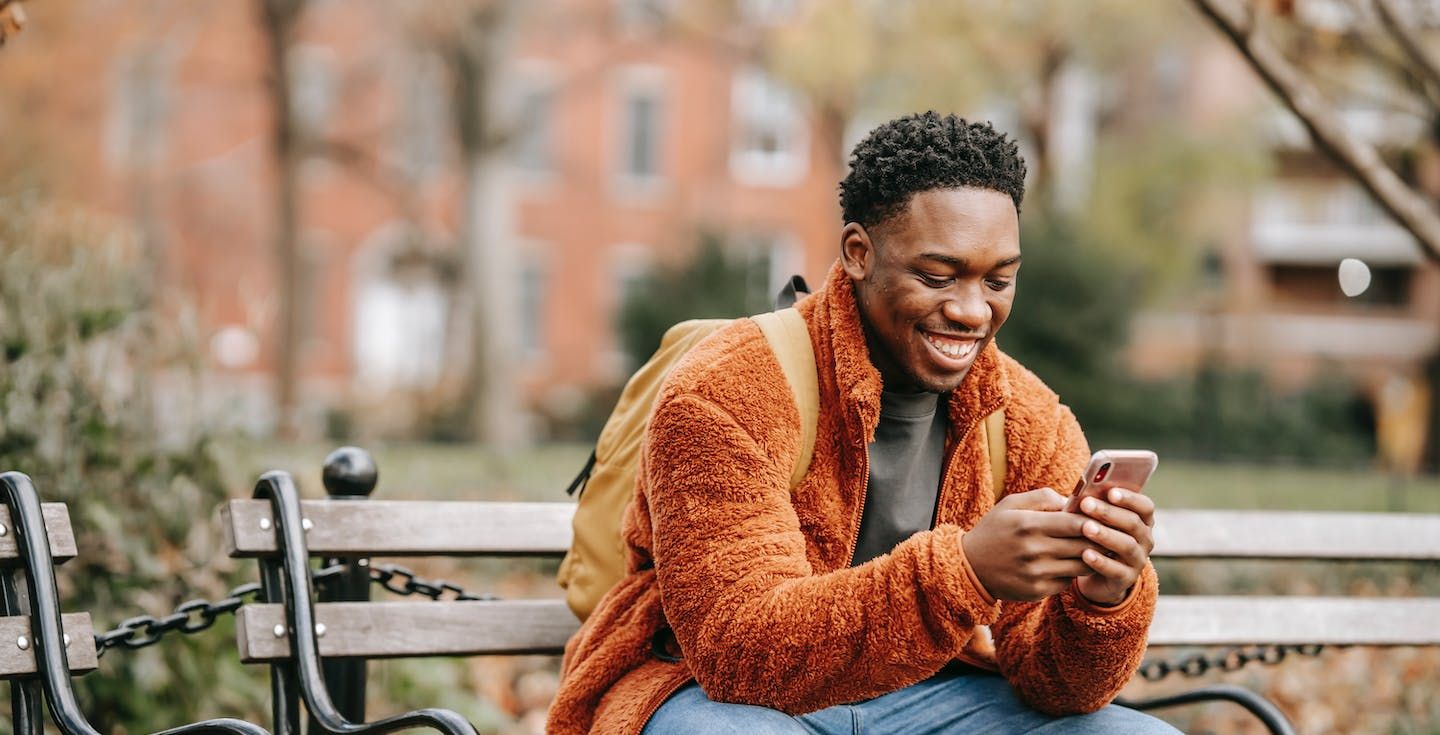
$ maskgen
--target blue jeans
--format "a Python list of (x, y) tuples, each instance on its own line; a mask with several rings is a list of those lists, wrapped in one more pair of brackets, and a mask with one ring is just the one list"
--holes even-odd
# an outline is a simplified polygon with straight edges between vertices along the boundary
[(712, 702), (694, 682), (680, 689), (656, 711), (641, 735), (870, 735), (891, 734), (918, 735), (1014, 735), (1022, 733), (1041, 735), (1180, 735), (1171, 725), (1148, 715), (1112, 704), (1091, 714), (1055, 718), (1036, 711), (1021, 703), (1004, 677), (982, 672), (943, 673), (912, 686), (856, 704), (835, 706), (796, 717), (766, 707)]

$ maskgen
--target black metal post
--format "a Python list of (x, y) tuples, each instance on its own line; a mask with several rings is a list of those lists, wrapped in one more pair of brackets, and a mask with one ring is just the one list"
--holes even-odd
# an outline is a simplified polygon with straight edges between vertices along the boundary
[[(378, 479), (378, 470), (370, 454), (359, 447), (347, 446), (334, 450), (325, 459), (322, 478), (330, 500), (364, 501), (374, 492)], [(333, 698), (336, 709), (346, 719), (353, 722), (364, 722), (367, 676), (367, 661), (361, 658), (341, 659), (327, 659), (322, 662), (323, 677)], [(325, 558), (322, 567), (345, 564), (344, 572), (328, 580), (318, 592), (320, 602), (363, 602), (370, 601), (369, 559), (361, 557), (347, 558)], [(322, 732), (312, 717), (308, 731), (317, 734)]]

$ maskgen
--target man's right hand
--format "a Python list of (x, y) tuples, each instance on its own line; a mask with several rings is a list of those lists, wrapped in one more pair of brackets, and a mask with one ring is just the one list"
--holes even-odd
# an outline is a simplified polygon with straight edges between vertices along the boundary
[(991, 596), (999, 600), (1032, 601), (1042, 599), (1062, 591), (1077, 577), (1094, 572), (1082, 559), (1082, 552), (1088, 548), (1104, 552), (1083, 536), (1082, 527), (1087, 518), (1081, 514), (1062, 512), (1067, 499), (1050, 487), (1006, 496), (969, 531), (962, 536), (962, 546), (968, 562), (979, 580)]

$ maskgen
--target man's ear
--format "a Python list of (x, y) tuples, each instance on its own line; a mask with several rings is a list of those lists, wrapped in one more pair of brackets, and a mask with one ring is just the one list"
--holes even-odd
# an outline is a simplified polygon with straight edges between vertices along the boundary
[(850, 222), (842, 229), (841, 257), (843, 268), (853, 281), (863, 281), (874, 269), (877, 255), (875, 245), (868, 231), (860, 223)]

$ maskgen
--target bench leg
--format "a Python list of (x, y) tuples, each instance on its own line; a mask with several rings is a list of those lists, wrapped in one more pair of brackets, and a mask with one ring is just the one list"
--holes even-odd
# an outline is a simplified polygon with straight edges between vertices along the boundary
[(1219, 700), (1230, 701), (1244, 708), (1260, 720), (1273, 735), (1296, 735), (1296, 731), (1288, 719), (1272, 702), (1251, 690), (1235, 685), (1222, 684), (1202, 687), (1179, 694), (1137, 701), (1117, 699), (1115, 704), (1142, 711)]

